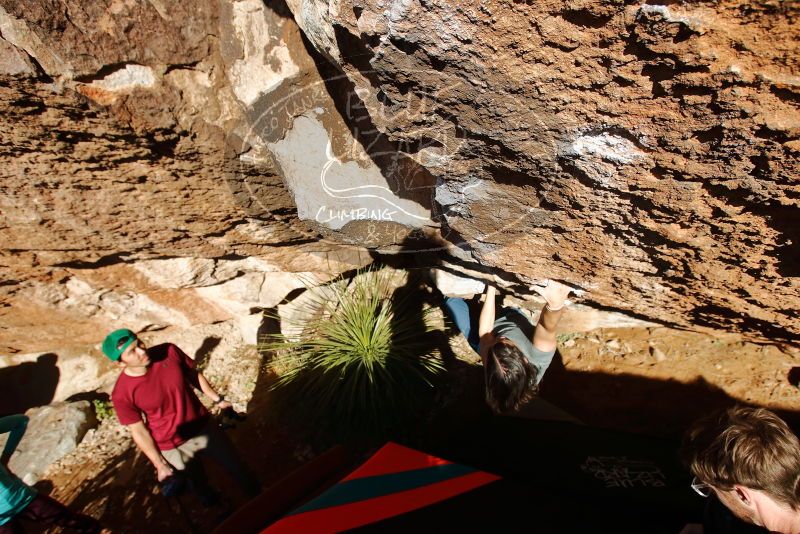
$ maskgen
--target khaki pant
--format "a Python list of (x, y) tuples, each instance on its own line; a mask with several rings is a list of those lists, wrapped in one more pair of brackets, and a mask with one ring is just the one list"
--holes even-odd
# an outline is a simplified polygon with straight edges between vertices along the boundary
[(260, 493), (260, 485), (241, 460), (228, 436), (220, 429), (214, 421), (210, 420), (199, 434), (174, 449), (161, 451), (163, 456), (175, 469), (184, 471), (194, 483), (202, 486), (207, 485), (207, 478), (199, 458), (203, 457), (211, 459), (217, 463), (235, 480), (248, 496), (252, 497)]

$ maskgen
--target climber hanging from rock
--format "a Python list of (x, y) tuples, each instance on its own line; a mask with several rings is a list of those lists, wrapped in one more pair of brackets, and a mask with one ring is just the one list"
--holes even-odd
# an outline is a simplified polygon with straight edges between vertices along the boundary
[(551, 362), (556, 350), (556, 328), (561, 318), (570, 293), (579, 291), (555, 281), (547, 280), (529, 287), (546, 300), (535, 329), (518, 308), (504, 307), (497, 312), (495, 307), (496, 287), (486, 284), (485, 299), (476, 324), (474, 318), (470, 316), (468, 303), (464, 299), (456, 297), (445, 297), (444, 305), (448, 313), (470, 345), (481, 357), (484, 366), (486, 390), (486, 401), (495, 413), (504, 413), (516, 411), (537, 392), (538, 385)]

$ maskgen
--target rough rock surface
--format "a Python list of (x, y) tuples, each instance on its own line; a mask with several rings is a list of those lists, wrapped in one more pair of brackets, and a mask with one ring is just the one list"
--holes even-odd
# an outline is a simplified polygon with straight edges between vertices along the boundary
[(287, 0), (297, 22), (319, 52), (346, 72), (377, 130), (424, 165), (436, 177), (434, 214), (446, 239), (461, 244), (462, 260), (513, 273), (528, 280), (545, 276), (561, 278), (591, 291), (595, 303), (679, 325), (716, 326), (785, 341), (798, 335), (800, 299), (800, 235), (797, 222), (800, 193), (800, 75), (797, 22), (800, 8), (791, 2), (646, 2), (565, 0), (539, 2), (424, 0)]
[(451, 270), (500, 273), (519, 294), (524, 283), (543, 276), (567, 280), (587, 290), (590, 305), (686, 327), (716, 327), (782, 342), (797, 336), (800, 301), (797, 216), (799, 144), (797, 6), (787, 3), (722, 1), (665, 5), (574, 0), (536, 2), (425, 0), (338, 0), (135, 2), (4, 0), (0, 6), (0, 137), (0, 269), (0, 351), (28, 353), (99, 341), (105, 330), (127, 320), (142, 328), (183, 327), (228, 319), (256, 324), (258, 309), (275, 305), (309, 273), (322, 280), (370, 261), (362, 246), (397, 251), (425, 235), (449, 257)]
[[(263, 79), (255, 75), (271, 68), (270, 57), (250, 64), (220, 50), (238, 38), (268, 54), (276, 48), (262, 41), (261, 25), (225, 17), (242, 6), (271, 24), (279, 42), (285, 25), (299, 44), (300, 34), (285, 11), (279, 15), (259, 2), (223, 2), (219, 7), (202, 2), (175, 5), (158, 2), (108, 5), (104, 2), (4, 2), (0, 10), (0, 45), (11, 52), (0, 66), (0, 107), (4, 117), (0, 127), (0, 180), (0, 267), (4, 273), (0, 293), (0, 354), (26, 353), (58, 349), (59, 354), (100, 341), (104, 332), (121, 325), (137, 329), (206, 324), (233, 318), (252, 327), (245, 337), (255, 341), (261, 309), (276, 305), (289, 291), (365, 264), (370, 258), (361, 248), (320, 240), (317, 232), (298, 220), (293, 198), (271, 164), (237, 153), (229, 140), (247, 138), (246, 100), (259, 93)], [(301, 44), (296, 52), (314, 66)]]
[(10, 470), (28, 484), (34, 484), (50, 465), (76, 448), (88, 431), (98, 425), (92, 405), (87, 400), (77, 402), (61, 402), (29, 410), (26, 414), (29, 418), (27, 430), (15, 453), (11, 457), (9, 464)]

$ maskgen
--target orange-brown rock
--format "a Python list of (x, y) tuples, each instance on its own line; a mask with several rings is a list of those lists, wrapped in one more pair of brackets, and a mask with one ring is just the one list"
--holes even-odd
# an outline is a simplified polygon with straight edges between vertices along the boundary
[(97, 343), (110, 328), (128, 326), (136, 329), (169, 326), (187, 327), (232, 319), (246, 320), (249, 331), (240, 335), (250, 343), (255, 342), (260, 309), (275, 305), (291, 290), (364, 264), (370, 256), (356, 247), (342, 247), (316, 238), (318, 234), (296, 219), (293, 199), (271, 167), (260, 163), (242, 165), (226, 144), (222, 120), (215, 125), (208, 115), (228, 103), (208, 100), (201, 110), (191, 107), (191, 98), (213, 89), (213, 84), (197, 84), (180, 91), (175, 81), (183, 70), (175, 68), (153, 87), (99, 89), (83, 83), (74, 90), (36, 77), (3, 77), (0, 81), (2, 187), (0, 194), (0, 264), (3, 280), (0, 289), (0, 354), (43, 351)]
[(643, 3), (566, 0), (536, 2), (427, 0), (354, 0), (331, 3), (320, 0), (286, 0), (300, 26), (322, 56), (338, 65), (353, 83), (376, 128), (424, 164), (436, 178), (434, 215), (447, 239), (461, 245), (460, 261), (514, 274), (525, 280), (555, 276), (587, 289), (594, 303), (675, 325), (720, 327), (774, 340), (794, 340), (800, 332), (800, 209), (800, 169), (797, 142), (800, 131), (799, 6), (789, 3), (727, 1)]
[[(800, 247), (797, 218), (800, 195), (800, 86), (794, 4), (732, 1), (655, 4), (583, 1), (328, 0), (140, 2), (5, 0), (0, 7), (0, 50), (9, 54), (0, 64), (1, 264), (0, 352), (35, 351), (58, 346), (66, 336), (82, 343), (97, 342), (106, 326), (133, 312), (139, 325), (193, 324), (230, 319), (273, 301), (274, 294), (261, 290), (280, 272), (333, 274), (364, 263), (363, 246), (395, 252), (415, 236), (439, 234), (435, 246), (456, 270), (499, 273), (512, 283), (552, 276), (587, 289), (589, 304), (687, 328), (710, 327), (744, 332), (757, 338), (788, 342), (800, 334)], [(178, 258), (189, 263), (147, 264)]]

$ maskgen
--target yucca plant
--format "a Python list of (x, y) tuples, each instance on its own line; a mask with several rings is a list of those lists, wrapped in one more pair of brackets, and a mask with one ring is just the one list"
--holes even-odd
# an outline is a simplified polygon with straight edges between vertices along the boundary
[(276, 353), (271, 365), (279, 377), (273, 387), (279, 390), (293, 410), (303, 410), (318, 423), (329, 423), (338, 435), (377, 435), (395, 428), (418, 410), (426, 389), (430, 392), (433, 378), (444, 368), (442, 362), (430, 339), (431, 326), (428, 320), (428, 310), (422, 308), (420, 296), (411, 285), (392, 292), (391, 276), (388, 271), (367, 270), (358, 273), (350, 283), (333, 283), (310, 299), (304, 323), (293, 328), (294, 335), (272, 334), (260, 348)]

